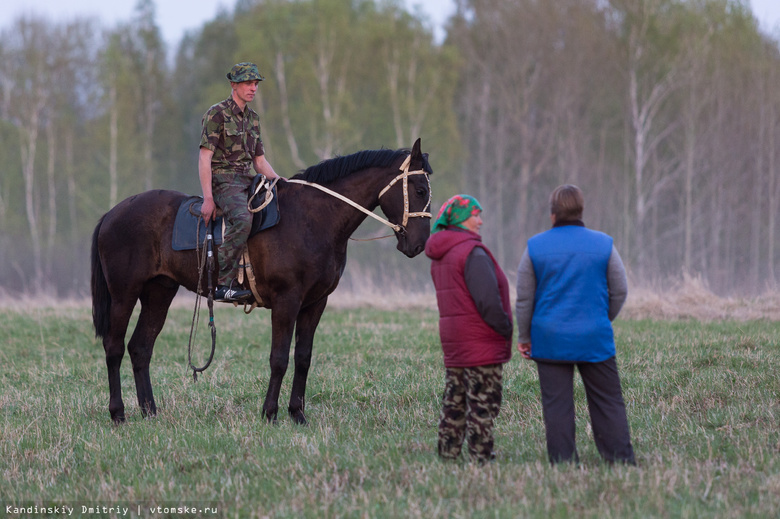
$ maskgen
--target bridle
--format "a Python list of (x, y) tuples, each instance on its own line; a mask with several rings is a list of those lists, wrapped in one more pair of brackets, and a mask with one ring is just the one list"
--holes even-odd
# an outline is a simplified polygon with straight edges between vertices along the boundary
[[(378, 199), (380, 199), (397, 181), (402, 180), (404, 203), (404, 213), (401, 225), (395, 224), (365, 208), (344, 196), (319, 184), (297, 179), (291, 179), (286, 181), (290, 183), (298, 183), (314, 187), (332, 196), (341, 200), (380, 222), (391, 228), (396, 232), (402, 234), (406, 234), (406, 228), (409, 218), (418, 217), (424, 217), (431, 218), (432, 214), (428, 211), (431, 205), (432, 196), (431, 194), (430, 177), (423, 169), (411, 171), (409, 169), (411, 158), (411, 153), (404, 161), (399, 169), (402, 173), (397, 176), (386, 186), (379, 192)], [(428, 183), (428, 201), (423, 211), (417, 212), (409, 212), (408, 180), (409, 176), (424, 174)]]
[[(411, 160), (411, 153), (404, 161), (399, 169), (403, 172), (394, 178), (378, 195), (379, 200), (398, 180), (402, 180), (404, 203), (404, 213), (401, 227), (405, 229), (409, 218), (414, 217), (424, 217), (431, 218), (432, 214), (427, 210), (430, 208), (432, 196), (431, 192), (430, 177), (423, 169), (411, 171), (409, 171), (409, 167)], [(419, 175), (424, 174), (428, 184), (428, 201), (422, 212), (409, 213), (408, 177), (414, 175)]]

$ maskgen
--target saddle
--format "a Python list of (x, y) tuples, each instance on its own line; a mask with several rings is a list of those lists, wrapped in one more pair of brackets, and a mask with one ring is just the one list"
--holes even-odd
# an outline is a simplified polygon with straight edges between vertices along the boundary
[[(207, 233), (205, 221), (201, 216), (201, 208), (203, 201), (202, 196), (191, 196), (182, 201), (178, 209), (174, 224), (172, 240), (172, 249), (178, 251), (193, 250), (202, 245)], [(277, 224), (280, 218), (275, 185), (272, 189), (273, 196), (268, 200), (258, 194), (253, 194), (248, 200), (250, 210), (256, 210), (265, 204), (261, 210), (254, 212), (250, 236), (254, 235)], [(220, 245), (223, 240), (223, 217), (218, 211), (218, 216), (214, 219), (213, 234), (213, 245)], [(256, 193), (259, 183), (265, 178), (261, 175), (256, 175), (249, 193)]]

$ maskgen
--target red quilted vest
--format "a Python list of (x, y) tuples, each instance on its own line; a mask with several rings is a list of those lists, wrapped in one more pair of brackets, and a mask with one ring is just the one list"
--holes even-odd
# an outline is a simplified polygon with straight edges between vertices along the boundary
[(443, 230), (432, 235), (426, 243), (426, 255), (432, 259), (431, 273), (436, 291), (440, 316), (439, 329), (446, 367), (471, 367), (508, 362), (511, 358), (511, 340), (506, 339), (496, 332), (482, 319), (467, 287), (464, 272), (467, 257), (475, 247), (482, 247), (493, 262), (503, 307), (508, 316), (512, 316), (507, 278), (488, 249), (483, 245), (480, 236), (474, 233), (449, 230)]

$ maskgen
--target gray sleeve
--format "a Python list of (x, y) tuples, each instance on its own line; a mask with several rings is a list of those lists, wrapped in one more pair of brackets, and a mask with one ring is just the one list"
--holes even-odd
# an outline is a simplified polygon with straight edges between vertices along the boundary
[(518, 342), (523, 343), (530, 343), (531, 339), (530, 332), (535, 300), (536, 280), (534, 269), (527, 248), (522, 255), (518, 268), (516, 289), (517, 297), (515, 311), (519, 335), (518, 336)]
[(467, 287), (477, 307), (479, 314), (488, 325), (503, 337), (511, 338), (513, 330), (511, 318), (504, 310), (499, 292), (494, 263), (481, 247), (475, 247), (467, 258), (465, 266), (465, 279)]
[(620, 256), (615, 247), (613, 246), (612, 253), (609, 260), (607, 274), (607, 278), (609, 301), (609, 305), (608, 316), (611, 322), (617, 317), (626, 300), (628, 291), (627, 284), (627, 278), (625, 268)]

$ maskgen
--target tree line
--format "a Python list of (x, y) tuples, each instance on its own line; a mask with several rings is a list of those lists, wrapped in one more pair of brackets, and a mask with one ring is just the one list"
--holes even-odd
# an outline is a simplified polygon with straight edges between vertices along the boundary
[[(240, 0), (168, 50), (161, 37), (153, 0), (138, 0), (132, 19), (109, 29), (88, 17), (55, 24), (44, 17), (24, 16), (0, 31), (0, 201), (0, 290), (66, 296), (88, 295), (88, 252), (92, 230), (101, 214), (126, 197), (146, 189), (163, 188), (198, 194), (197, 159), (201, 117), (208, 107), (230, 95), (225, 73), (235, 61), (255, 61), (266, 78), (252, 107), (259, 112), (267, 155), (277, 172), (285, 176), (327, 158), (364, 149), (409, 147), (420, 136), (433, 166), (434, 212), (452, 193), (474, 193), (485, 207), (483, 237), (509, 273), (513, 271), (528, 238), (549, 227), (547, 196), (558, 183), (577, 183), (586, 194), (585, 224), (612, 234), (635, 283), (654, 283), (688, 274), (702, 277), (718, 293), (754, 293), (777, 287), (780, 120), (780, 58), (777, 40), (761, 31), (746, 2), (735, 0), (458, 0), (443, 41), (436, 41), (429, 23), (407, 11), (398, 0)], [(375, 254), (392, 253), (388, 242), (349, 252), (363, 270), (372, 271)], [(409, 276), (425, 276), (428, 264), (415, 260)]]

